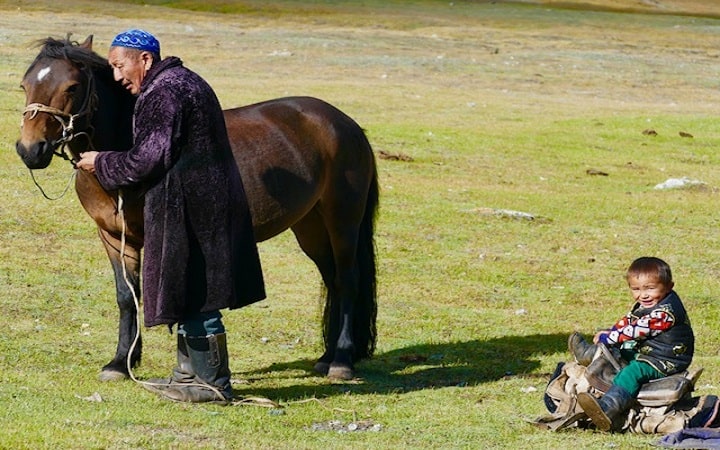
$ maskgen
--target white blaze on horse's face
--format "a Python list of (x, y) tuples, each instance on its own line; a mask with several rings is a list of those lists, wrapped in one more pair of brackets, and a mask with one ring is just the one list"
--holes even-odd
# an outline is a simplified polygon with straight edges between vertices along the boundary
[(43, 79), (50, 73), (51, 69), (50, 67), (45, 67), (38, 72), (37, 77), (38, 82), (42, 82)]
[[(28, 166), (36, 169), (45, 168), (50, 162), (54, 143), (63, 137), (64, 125), (52, 111), (60, 111), (63, 116), (76, 112), (78, 105), (82, 105), (84, 90), (80, 89), (84, 82), (83, 75), (81, 69), (62, 59), (52, 58), (46, 58), (36, 62), (24, 76), (21, 85), (26, 97), (26, 108), (21, 116), (20, 129), (20, 138), (16, 144), (16, 149)], [(27, 106), (36, 106), (28, 109)]]

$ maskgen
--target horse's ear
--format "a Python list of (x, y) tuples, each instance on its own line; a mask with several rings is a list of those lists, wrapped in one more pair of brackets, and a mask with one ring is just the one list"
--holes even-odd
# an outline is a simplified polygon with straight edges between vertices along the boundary
[(93, 35), (89, 35), (84, 42), (80, 44), (80, 47), (83, 48), (90, 50), (92, 50), (92, 47)]

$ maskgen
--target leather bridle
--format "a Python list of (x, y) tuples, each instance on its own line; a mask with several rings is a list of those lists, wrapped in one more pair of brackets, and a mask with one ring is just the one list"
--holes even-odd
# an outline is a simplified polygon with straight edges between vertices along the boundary
[[(32, 103), (27, 105), (23, 111), (20, 126), (22, 127), (26, 120), (33, 120), (40, 113), (45, 113), (50, 115), (59, 122), (62, 128), (62, 137), (52, 142), (51, 147), (54, 154), (70, 162), (75, 165), (74, 156), (66, 151), (66, 146), (72, 141), (79, 136), (86, 136), (88, 143), (88, 148), (93, 150), (92, 137), (92, 126), (89, 125), (89, 120), (97, 106), (97, 94), (95, 90), (95, 82), (94, 77), (91, 71), (83, 69), (88, 79), (86, 93), (83, 103), (79, 111), (73, 115), (57, 108), (40, 103)], [(88, 116), (88, 124), (87, 131), (76, 131), (75, 128), (77, 119)]]
[[(95, 80), (92, 71), (83, 68), (88, 80), (84, 101), (79, 111), (73, 115), (57, 108), (40, 103), (29, 103), (23, 111), (20, 125), (22, 129), (26, 120), (32, 120), (40, 113), (45, 113), (50, 115), (59, 122), (62, 128), (62, 137), (50, 143), (53, 154), (70, 162), (74, 169), (65, 188), (60, 195), (52, 197), (48, 195), (35, 178), (32, 170), (30, 170), (31, 178), (46, 199), (51, 200), (58, 200), (66, 194), (77, 172), (75, 155), (67, 150), (67, 145), (79, 136), (85, 136), (88, 143), (87, 149), (94, 150), (92, 139), (93, 128), (90, 124), (90, 118), (95, 111), (98, 103), (97, 93), (95, 89)], [(75, 128), (77, 119), (87, 116), (87, 131), (76, 131)]]

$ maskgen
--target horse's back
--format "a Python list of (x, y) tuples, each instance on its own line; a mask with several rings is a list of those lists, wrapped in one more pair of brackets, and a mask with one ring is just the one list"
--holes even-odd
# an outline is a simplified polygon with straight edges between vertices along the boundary
[[(225, 119), (231, 146), (241, 174), (253, 217), (256, 239), (260, 241), (268, 239), (289, 228), (304, 216), (332, 191), (335, 197), (364, 189), (365, 179), (374, 176), (374, 160), (370, 146), (360, 126), (337, 108), (321, 100), (310, 97), (287, 97), (268, 101), (225, 111)], [(361, 186), (347, 186), (354, 182)]]

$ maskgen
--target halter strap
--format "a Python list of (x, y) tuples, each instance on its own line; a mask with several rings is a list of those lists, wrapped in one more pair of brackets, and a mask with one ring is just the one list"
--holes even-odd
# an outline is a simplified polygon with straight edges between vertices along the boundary
[[(83, 104), (77, 114), (71, 114), (57, 108), (40, 103), (32, 103), (27, 105), (23, 111), (20, 123), (21, 128), (24, 124), (25, 120), (33, 120), (40, 112), (49, 114), (62, 125), (62, 137), (51, 143), (55, 155), (69, 161), (74, 165), (75, 162), (72, 155), (68, 155), (66, 151), (66, 145), (80, 135), (86, 135), (89, 147), (92, 148), (92, 140), (90, 134), (86, 131), (75, 132), (75, 120), (83, 116), (90, 115), (93, 113), (97, 103), (97, 95), (94, 87), (95, 81), (92, 72), (88, 71), (87, 77), (88, 79), (86, 93)], [(25, 117), (29, 113), (29, 117)]]
[[(78, 113), (71, 114), (57, 108), (40, 103), (32, 103), (27, 105), (23, 111), (20, 123), (21, 129), (24, 125), (25, 120), (33, 120), (40, 113), (46, 113), (50, 115), (62, 125), (62, 137), (51, 143), (53, 154), (62, 158), (70, 162), (74, 169), (65, 188), (60, 195), (53, 197), (48, 196), (44, 190), (39, 184), (35, 178), (31, 169), (30, 172), (33, 181), (47, 200), (57, 200), (61, 198), (68, 192), (71, 182), (75, 178), (77, 171), (76, 162), (73, 155), (66, 150), (67, 144), (80, 135), (84, 135), (87, 139), (89, 149), (94, 149), (91, 134), (87, 131), (81, 131), (76, 133), (74, 129), (76, 119), (83, 116), (88, 116), (92, 115), (96, 107), (98, 99), (95, 89), (95, 81), (92, 72), (88, 71), (88, 80), (85, 99)], [(88, 124), (88, 128), (92, 133), (92, 126)], [(29, 117), (25, 117), (29, 113)]]
[[(41, 103), (31, 103), (25, 107), (23, 112), (23, 116), (29, 112), (33, 114), (27, 120), (31, 120), (35, 118), (38, 112), (45, 112), (50, 114), (54, 116), (58, 116), (64, 119), (68, 119), (71, 118), (71, 115), (57, 108), (47, 106)], [(21, 120), (21, 124), (25, 118), (23, 117)]]

